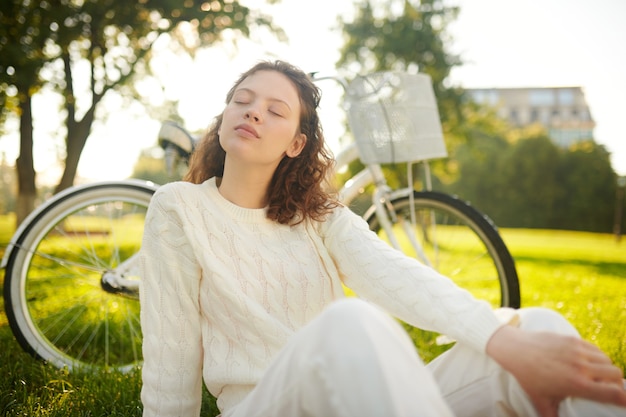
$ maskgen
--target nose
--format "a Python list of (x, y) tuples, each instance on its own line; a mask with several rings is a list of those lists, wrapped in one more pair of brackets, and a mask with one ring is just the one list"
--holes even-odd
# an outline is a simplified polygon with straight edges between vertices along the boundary
[(261, 120), (261, 115), (259, 111), (254, 108), (250, 107), (252, 108), (247, 109), (244, 115), (244, 118), (255, 122), (260, 122)]

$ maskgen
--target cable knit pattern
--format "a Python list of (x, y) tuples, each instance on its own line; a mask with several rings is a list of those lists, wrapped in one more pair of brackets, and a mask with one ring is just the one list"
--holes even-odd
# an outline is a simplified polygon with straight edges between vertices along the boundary
[(393, 315), (416, 326), (442, 332), (483, 352), (489, 338), (500, 325), (487, 303), (477, 301), (433, 270), (391, 248), (370, 231), (364, 220), (345, 207), (338, 208), (323, 222), (286, 226), (267, 220), (265, 209), (244, 209), (229, 202), (220, 195), (213, 178), (200, 185), (180, 182), (163, 185), (155, 194), (149, 207), (140, 258), (144, 277), (141, 289), (141, 320), (144, 337), (143, 350), (144, 360), (142, 398), (145, 416), (199, 416), (202, 378), (211, 393), (216, 396), (221, 410), (231, 407), (244, 398), (258, 381), (274, 356), (291, 335), (322, 311), (330, 302), (343, 296), (342, 282), (360, 296), (377, 304)]

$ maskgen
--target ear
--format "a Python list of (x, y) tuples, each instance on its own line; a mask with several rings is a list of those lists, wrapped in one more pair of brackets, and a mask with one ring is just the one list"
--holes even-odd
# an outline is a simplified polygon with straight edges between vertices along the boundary
[(306, 143), (307, 139), (305, 134), (300, 133), (295, 136), (286, 152), (286, 155), (291, 158), (297, 157), (302, 151)]

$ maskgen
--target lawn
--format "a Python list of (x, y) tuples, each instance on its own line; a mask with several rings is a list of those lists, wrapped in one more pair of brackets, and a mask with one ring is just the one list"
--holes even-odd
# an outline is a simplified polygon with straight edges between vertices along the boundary
[(626, 370), (626, 241), (617, 242), (613, 235), (562, 231), (514, 230), (503, 230), (503, 236), (515, 259), (521, 285), (523, 306), (541, 306), (555, 309), (572, 322), (584, 338), (595, 343), (611, 356), (616, 363)]
[[(521, 283), (522, 306), (543, 306), (555, 309), (572, 321), (584, 337), (600, 345), (622, 368), (626, 368), (626, 242), (617, 242), (612, 235), (554, 231), (522, 230), (501, 230), (504, 237), (516, 261)], [(96, 374), (72, 374), (52, 368), (33, 359), (21, 350), (9, 329), (4, 311), (4, 300), (0, 299), (0, 350), (2, 354), (0, 360), (0, 415), (61, 416), (141, 416), (141, 405), (139, 401), (140, 371), (136, 370), (125, 374), (110, 372)], [(10, 218), (0, 216), (0, 254), (4, 251), (12, 225)], [(421, 354), (427, 361), (443, 349), (433, 342), (421, 343)], [(211, 397), (205, 392), (202, 415), (216, 415), (217, 411)]]

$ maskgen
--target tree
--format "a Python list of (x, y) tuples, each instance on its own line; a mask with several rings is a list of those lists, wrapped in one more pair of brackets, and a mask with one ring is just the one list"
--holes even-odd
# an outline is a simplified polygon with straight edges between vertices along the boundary
[(115, 90), (126, 96), (132, 94), (132, 80), (139, 74), (147, 74), (153, 45), (164, 34), (168, 34), (180, 49), (192, 53), (197, 48), (218, 41), (226, 30), (248, 37), (251, 28), (259, 26), (273, 28), (268, 17), (253, 11), (233, 0), (200, 1), (196, 0), (149, 0), (131, 1), (109, 0), (6, 0), (0, 6), (0, 117), (20, 117), (20, 155), (17, 161), (18, 181), (18, 221), (32, 209), (36, 194), (32, 149), (33, 133), (32, 96), (45, 87), (60, 93), (64, 105), (59, 117), (65, 120), (65, 169), (56, 188), (57, 192), (73, 184), (80, 156), (91, 130), (99, 104), (108, 91)]
[(20, 154), (16, 161), (19, 197), (17, 204), (18, 219), (23, 218), (31, 209), (36, 199), (35, 174), (33, 154), (32, 95), (39, 91), (43, 84), (38, 75), (46, 61), (44, 50), (46, 43), (52, 32), (53, 28), (47, 16), (52, 16), (58, 9), (52, 10), (51, 4), (43, 1), (41, 7), (35, 2), (20, 2), (6, 1), (0, 3), (0, 123), (10, 114), (19, 119), (20, 141)]
[(507, 219), (505, 224), (515, 227), (538, 227), (549, 228), (552, 220), (558, 212), (555, 202), (562, 191), (557, 179), (557, 171), (560, 159), (560, 151), (544, 133), (537, 136), (521, 139), (503, 155), (501, 168), (498, 172), (506, 186), (499, 194), (493, 195), (509, 208), (501, 215)]
[(609, 153), (605, 147), (592, 141), (587, 141), (573, 145), (569, 150), (564, 151), (556, 173), (559, 186), (563, 191), (558, 194), (555, 204), (558, 213), (554, 219), (552, 227), (562, 229), (594, 231), (607, 233), (612, 231), (615, 207), (614, 200), (616, 193), (616, 175), (611, 165)]
[(469, 102), (464, 108), (464, 117), (467, 123), (462, 127), (465, 141), (454, 149), (448, 162), (447, 179), (443, 185), (444, 189), (477, 207), (482, 212), (493, 218), (500, 218), (503, 211), (508, 209), (502, 203), (500, 195), (509, 185), (503, 182), (502, 175), (493, 175), (501, 172), (503, 164), (503, 156), (509, 151), (511, 144), (507, 138), (510, 127), (506, 122), (498, 118), (493, 110)]
[(483, 126), (477, 130), (483, 133), (491, 130), (492, 135), (484, 134), (468, 138), (468, 143), (457, 147), (454, 163), (457, 167), (458, 174), (455, 180), (445, 186), (446, 191), (458, 194), (462, 198), (469, 201), (481, 211), (493, 219), (498, 226), (576, 230), (611, 233), (614, 213), (614, 197), (616, 193), (616, 177), (610, 163), (609, 154), (604, 147), (592, 141), (580, 143), (568, 149), (561, 148), (552, 143), (544, 131), (533, 129), (514, 130), (500, 134)]
[[(361, 0), (357, 5), (357, 12), (353, 21), (341, 23), (345, 40), (338, 63), (338, 67), (345, 67), (356, 73), (365, 73), (388, 70), (426, 73), (431, 77), (448, 149), (452, 149), (459, 143), (464, 142), (464, 137), (457, 131), (463, 120), (462, 108), (463, 98), (462, 89), (449, 86), (445, 83), (452, 68), (461, 64), (460, 58), (448, 52), (446, 48), (449, 39), (446, 31), (447, 25), (456, 18), (459, 8), (447, 6), (442, 0)], [(404, 183), (406, 176), (406, 167), (398, 165), (385, 167), (393, 181)], [(434, 165), (438, 174), (447, 167), (440, 161)]]
[(447, 25), (457, 17), (459, 8), (445, 5), (442, 0), (393, 0), (389, 1), (363, 0), (359, 4), (356, 16), (352, 22), (342, 23), (345, 40), (337, 66), (346, 66), (358, 72), (365, 72), (391, 70), (427, 73), (431, 77), (443, 122), (459, 117), (462, 93), (460, 89), (447, 87), (445, 83), (453, 67), (461, 64), (460, 58), (448, 52), (446, 48), (449, 39), (446, 31)]

